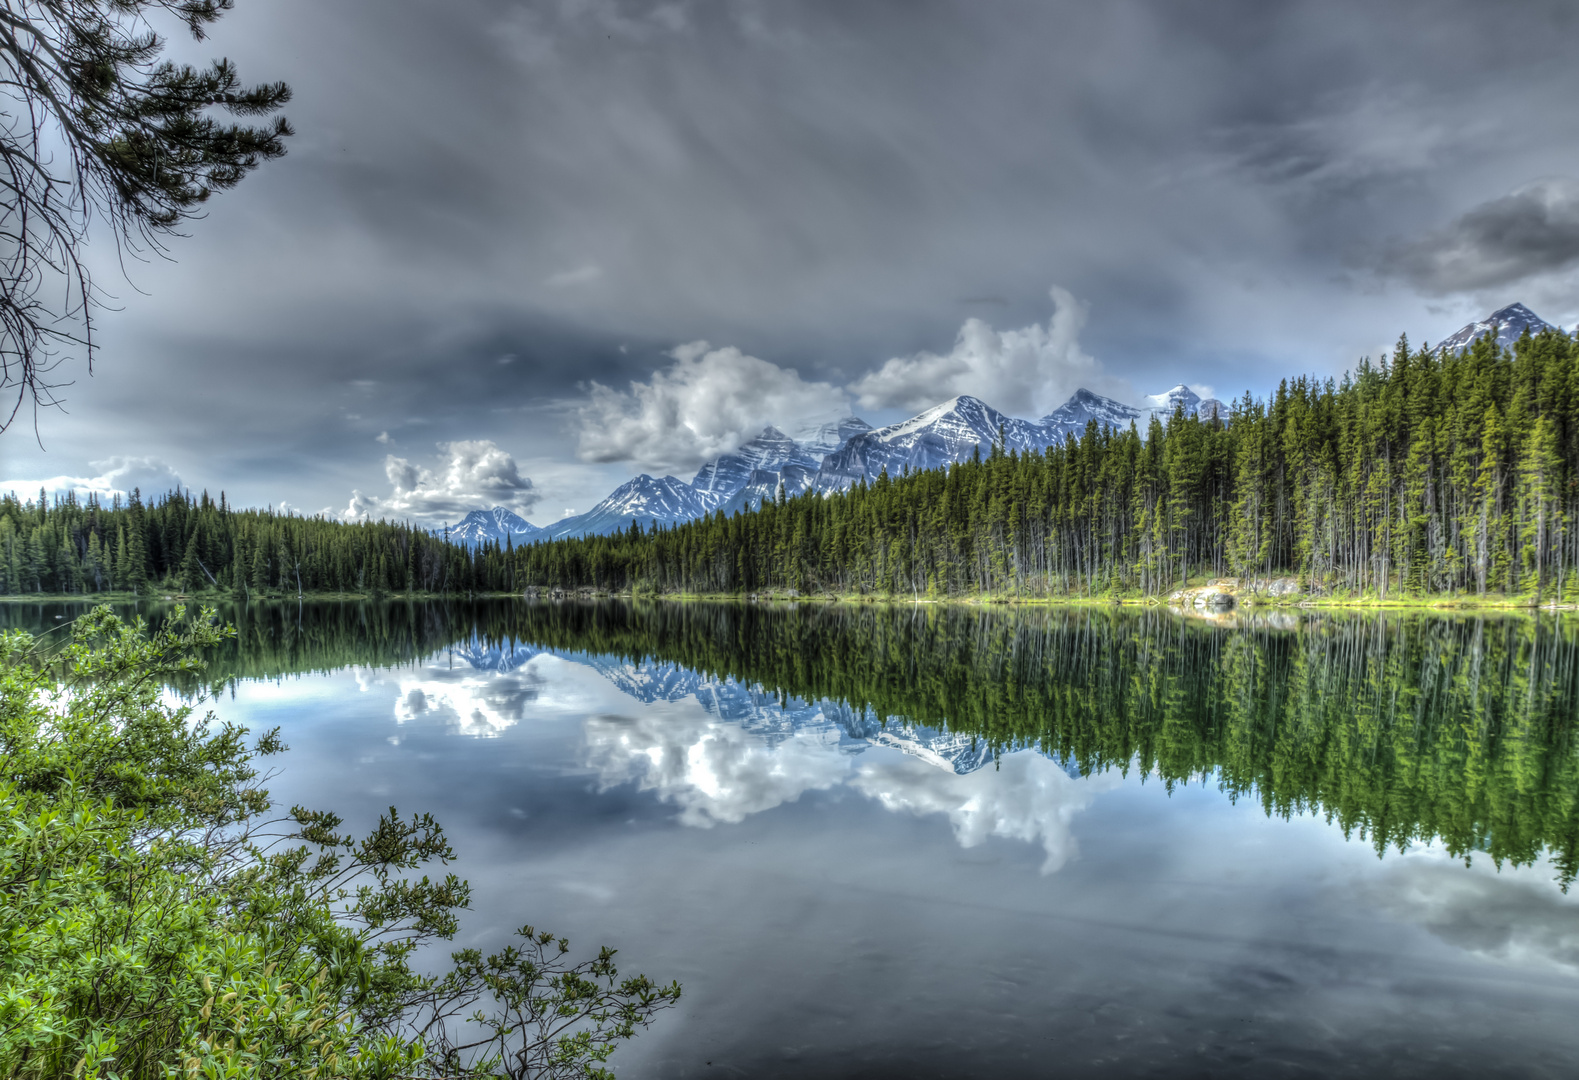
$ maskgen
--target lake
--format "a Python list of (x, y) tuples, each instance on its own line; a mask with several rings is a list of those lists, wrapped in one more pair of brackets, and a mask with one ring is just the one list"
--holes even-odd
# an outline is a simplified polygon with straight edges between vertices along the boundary
[[(625, 971), (684, 983), (683, 1002), (614, 1057), (620, 1077), (1570, 1076), (1579, 1052), (1579, 902), (1568, 889), (1579, 867), (1579, 619), (1281, 613), (1207, 621), (1150, 609), (399, 601), (225, 606), (240, 635), (212, 661), (216, 714), (256, 729), (279, 726), (291, 748), (270, 786), (278, 801), (331, 809), (363, 827), (387, 807), (431, 811), (446, 825), (475, 896), (456, 944), (494, 948), (526, 921), (569, 937), (576, 953), (616, 946)], [(57, 628), (81, 606), (0, 604), (0, 626)]]

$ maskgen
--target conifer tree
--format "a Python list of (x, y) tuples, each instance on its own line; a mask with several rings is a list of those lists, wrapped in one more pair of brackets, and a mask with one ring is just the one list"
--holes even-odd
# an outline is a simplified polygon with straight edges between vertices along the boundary
[(5, 196), (0, 202), (0, 230), (6, 237), (0, 268), (0, 391), (13, 400), (0, 403), (0, 431), (8, 427), (26, 401), (43, 406), (55, 402), (50, 371), (63, 351), (75, 351), (93, 364), (96, 290), (81, 256), (94, 223), (115, 246), (162, 252), (168, 239), (196, 216), (212, 193), (232, 187), (264, 160), (281, 156), (291, 130), (283, 118), (258, 126), (222, 122), (214, 112), (257, 118), (279, 110), (291, 97), (284, 83), (245, 87), (231, 62), (219, 59), (203, 69), (162, 59), (166, 41), (151, 29), (151, 17), (173, 15), (198, 39), (232, 5), (231, 0), (7, 0), (0, 38), (0, 58), (11, 120), (0, 130)]

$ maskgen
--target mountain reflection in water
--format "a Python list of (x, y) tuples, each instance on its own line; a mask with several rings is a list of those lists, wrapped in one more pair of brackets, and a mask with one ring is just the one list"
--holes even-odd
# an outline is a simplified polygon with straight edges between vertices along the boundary
[[(1579, 844), (1579, 624), (1570, 618), (1291, 613), (1211, 624), (1158, 611), (885, 606), (492, 603), (253, 605), (221, 611), (241, 629), (210, 669), (243, 723), (283, 723), (294, 749), (274, 787), (291, 800), (333, 807), (431, 809), (452, 828), (478, 892), (478, 940), (525, 919), (617, 944), (632, 966), (687, 983), (683, 1015), (622, 1052), (621, 1077), (690, 1076), (717, 1067), (758, 1075), (1557, 1075), (1579, 1054), (1579, 902), (1569, 895)], [(0, 618), (37, 629), (68, 608), (8, 605)]]

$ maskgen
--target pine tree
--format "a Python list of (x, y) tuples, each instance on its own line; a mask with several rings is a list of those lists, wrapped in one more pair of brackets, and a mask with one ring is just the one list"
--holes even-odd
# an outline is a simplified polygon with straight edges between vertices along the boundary
[(200, 530), (195, 524), (186, 544), (179, 571), (179, 582), (181, 590), (188, 593), (196, 591), (205, 583), (205, 577), (197, 554), (200, 546)]
[(260, 541), (253, 549), (251, 572), (251, 590), (257, 594), (265, 594), (269, 589), (269, 566), (265, 554), (266, 545)]
[(126, 528), (124, 524), (118, 524), (116, 531), (116, 537), (111, 576), (112, 588), (117, 591), (124, 591), (129, 589), (129, 575), (128, 550), (126, 536)]
[(88, 551), (84, 566), (84, 583), (91, 586), (92, 591), (97, 592), (104, 591), (108, 586), (103, 546), (97, 532), (92, 532), (89, 539)]

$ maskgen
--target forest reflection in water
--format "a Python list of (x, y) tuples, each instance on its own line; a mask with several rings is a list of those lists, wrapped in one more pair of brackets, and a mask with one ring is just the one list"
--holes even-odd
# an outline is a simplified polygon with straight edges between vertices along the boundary
[[(1048, 1075), (1047, 1049), (1064, 1075), (1371, 1075), (1557, 1075), (1579, 1050), (1579, 903), (1569, 894), (1579, 833), (1575, 735), (1579, 625), (1554, 617), (1281, 612), (1219, 625), (1155, 610), (954, 606), (487, 602), (259, 604), (221, 608), (239, 634), (211, 659), (219, 715), (258, 729), (280, 724), (293, 748), (270, 787), (283, 802), (330, 807), (360, 822), (394, 803), (444, 820), (477, 892), (465, 943), (489, 945), (526, 917), (585, 943), (614, 942), (631, 967), (686, 982), (682, 1013), (620, 1053), (624, 1078), (694, 1076), (710, 1061), (748, 1075)], [(5, 604), (0, 621), (34, 630), (62, 626), (73, 607)], [(139, 606), (155, 622), (169, 605)]]

